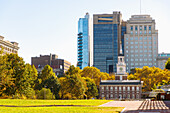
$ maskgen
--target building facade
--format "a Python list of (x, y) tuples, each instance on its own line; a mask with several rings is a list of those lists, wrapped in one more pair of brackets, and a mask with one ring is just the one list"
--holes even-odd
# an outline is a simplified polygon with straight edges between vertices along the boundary
[(87, 66), (92, 66), (92, 53), (91, 49), (92, 51), (91, 46), (91, 36), (90, 21), (89, 15), (87, 12), (84, 18), (80, 18), (78, 22), (78, 31), (77, 46), (77, 66), (81, 68), (79, 69), (82, 69)]
[(156, 30), (155, 25), (155, 20), (150, 17), (150, 15), (132, 15), (130, 19), (127, 21), (126, 28), (126, 33), (124, 36), (124, 53), (127, 66), (127, 71), (130, 72), (130, 69), (137, 68), (142, 68), (143, 66), (147, 66), (151, 67), (155, 66), (157, 67), (158, 46), (158, 30)]
[(4, 54), (8, 53), (6, 54), (13, 53), (17, 54), (19, 49), (18, 44), (17, 42), (11, 42), (4, 40), (4, 37), (2, 36), (0, 36), (0, 49), (1, 51), (3, 47), (3, 54)]
[(123, 21), (122, 20), (122, 14), (119, 12), (113, 12), (113, 14), (94, 14), (93, 17), (93, 66), (99, 69), (100, 69), (101, 72), (114, 73), (116, 72), (116, 63), (118, 62), (118, 58), (119, 50), (118, 52), (119, 47), (120, 47), (118, 42), (121, 40), (124, 42), (124, 34), (126, 31), (126, 27)]
[(169, 57), (170, 59), (170, 53), (161, 53), (157, 55), (159, 56), (157, 58), (158, 66), (158, 67), (162, 69), (162, 70), (165, 69), (165, 64), (167, 61)]
[(63, 75), (69, 68), (71, 64), (71, 63), (63, 59), (58, 59), (58, 56), (54, 54), (49, 54), (51, 55), (40, 55), (40, 57), (31, 57), (31, 65), (34, 65), (38, 72), (38, 73), (42, 73), (41, 72), (46, 65), (50, 65), (53, 69), (53, 72), (57, 75)]
[(127, 80), (126, 65), (122, 51), (121, 42), (120, 45), (120, 53), (118, 57), (117, 70), (117, 72), (115, 76), (115, 80), (101, 80), (100, 85), (100, 98), (111, 99), (140, 99), (141, 97), (142, 92), (142, 88), (143, 82), (139, 80)]

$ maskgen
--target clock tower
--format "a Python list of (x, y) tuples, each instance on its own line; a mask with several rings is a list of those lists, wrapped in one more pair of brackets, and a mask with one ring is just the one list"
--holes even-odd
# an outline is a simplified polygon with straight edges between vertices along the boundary
[(118, 57), (117, 70), (117, 72), (115, 76), (115, 80), (127, 80), (126, 66), (125, 59), (124, 61), (124, 56), (122, 52), (122, 44), (120, 41), (120, 53)]

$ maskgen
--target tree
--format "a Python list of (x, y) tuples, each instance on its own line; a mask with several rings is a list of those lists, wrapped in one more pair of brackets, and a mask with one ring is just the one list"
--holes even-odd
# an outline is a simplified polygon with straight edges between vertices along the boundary
[(143, 85), (143, 89), (144, 93), (146, 91), (150, 91), (154, 89), (158, 86), (162, 85), (163, 84), (168, 84), (170, 79), (170, 72), (167, 70), (161, 70), (160, 68), (152, 67), (149, 68), (148, 66), (144, 66), (142, 69), (138, 68), (135, 68), (136, 73), (134, 75), (132, 74), (128, 75), (128, 79), (131, 80), (140, 80), (144, 81)]
[(89, 99), (93, 97), (96, 98), (94, 97), (98, 96), (98, 90), (96, 85), (93, 79), (91, 79), (87, 77), (88, 78), (84, 78), (85, 82), (86, 80), (87, 88), (88, 88), (85, 93), (87, 95), (87, 99), (88, 97)]
[(79, 74), (74, 74), (72, 75), (66, 75), (66, 77), (61, 77), (59, 80), (61, 84), (61, 87), (59, 92), (60, 98), (67, 99), (79, 99), (83, 98), (84, 95), (86, 90), (86, 86), (84, 82), (83, 84), (83, 80)]
[(44, 80), (48, 79), (53, 76), (54, 77), (56, 77), (54, 71), (53, 73), (53, 69), (48, 65), (46, 65), (42, 71), (42, 75), (41, 73), (40, 78), (43, 80), (41, 81), (46, 81)]
[(16, 54), (10, 53), (12, 54), (6, 54), (2, 56), (0, 56), (0, 96), (5, 96), (9, 97), (14, 95), (25, 96), (27, 95), (26, 92), (30, 92), (26, 90), (33, 90), (34, 82), (37, 76), (37, 72), (35, 68), (36, 67), (33, 67), (29, 64), (24, 64), (26, 63), (22, 60), (24, 59), (20, 57)]
[(70, 75), (77, 74), (81, 73), (81, 71), (79, 67), (75, 67), (74, 65), (71, 65), (66, 73), (66, 75)]
[(95, 67), (91, 67), (87, 66), (88, 67), (85, 67), (81, 73), (81, 76), (84, 77), (88, 77), (94, 80), (96, 85), (99, 87), (100, 81), (101, 80), (110, 80), (114, 79), (114, 76), (109, 76), (109, 74), (104, 72), (100, 72), (100, 70)]
[(170, 70), (170, 57), (165, 64), (165, 68), (169, 70)]
[(51, 91), (50, 89), (42, 88), (37, 95), (37, 99), (45, 99), (50, 100), (55, 99), (55, 97)]

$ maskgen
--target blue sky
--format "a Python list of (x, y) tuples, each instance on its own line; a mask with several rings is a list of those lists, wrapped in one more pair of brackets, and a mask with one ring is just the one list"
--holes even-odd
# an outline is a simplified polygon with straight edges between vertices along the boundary
[[(132, 15), (140, 13), (140, 0), (0, 0), (0, 35), (5, 37), (5, 40), (14, 41), (18, 42), (20, 47), (19, 52), (19, 56), (23, 57), (27, 63), (31, 63), (31, 57), (39, 56), (40, 54), (44, 55), (52, 53), (53, 54), (58, 54), (59, 58), (63, 58), (68, 61), (75, 65), (77, 61), (77, 45), (78, 19), (84, 16), (86, 12), (89, 12), (91, 17), (95, 14), (101, 14), (106, 13), (110, 14), (114, 11), (121, 11), (123, 20), (129, 19)], [(149, 14), (156, 22), (156, 29), (158, 29), (159, 35), (159, 52), (170, 52), (170, 44), (169, 46), (170, 38), (169, 32), (170, 20), (170, 4), (170, 0), (142, 0), (142, 14)]]

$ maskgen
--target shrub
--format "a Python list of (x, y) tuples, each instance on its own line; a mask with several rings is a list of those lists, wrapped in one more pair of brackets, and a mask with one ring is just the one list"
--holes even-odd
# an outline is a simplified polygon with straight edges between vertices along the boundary
[(50, 100), (55, 99), (55, 95), (54, 97), (53, 92), (52, 94), (50, 89), (43, 88), (38, 92), (37, 97), (37, 99), (45, 99)]

